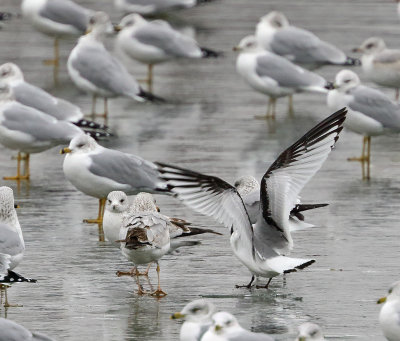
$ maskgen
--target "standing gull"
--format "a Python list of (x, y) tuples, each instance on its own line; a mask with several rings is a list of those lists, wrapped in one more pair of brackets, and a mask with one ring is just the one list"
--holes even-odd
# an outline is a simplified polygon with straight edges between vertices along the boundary
[(327, 340), (324, 337), (321, 327), (316, 324), (308, 322), (304, 323), (298, 327), (298, 335), (295, 341), (323, 341)]
[(305, 268), (315, 262), (313, 259), (300, 259), (283, 256), (281, 252), (287, 253), (292, 247), (293, 243), (290, 231), (290, 213), (297, 204), (299, 193), (306, 184), (319, 169), (327, 158), (336, 141), (342, 129), (347, 110), (343, 109), (333, 114), (317, 125), (281, 154), (264, 175), (261, 181), (260, 195), (261, 207), (256, 224), (252, 225), (248, 213), (241, 197), (235, 188), (220, 178), (165, 164), (158, 163), (161, 176), (167, 183), (173, 193), (188, 206), (199, 212), (212, 217), (230, 229), (230, 242), (234, 255), (252, 272), (252, 278), (247, 287), (251, 286), (255, 276), (269, 278), (266, 289), (273, 277)]
[(376, 37), (372, 37), (365, 40), (360, 47), (354, 49), (354, 52), (359, 52), (363, 53), (361, 60), (362, 60), (362, 68), (364, 73), (370, 80), (379, 85), (396, 89), (395, 99), (399, 100), (400, 76), (400, 49), (388, 49), (383, 39)]
[(123, 191), (129, 194), (136, 194), (142, 191), (157, 193), (168, 193), (168, 189), (166, 183), (158, 177), (159, 174), (156, 165), (137, 156), (110, 149), (105, 148), (97, 144), (95, 140), (89, 136), (85, 135), (72, 139), (68, 148), (62, 149), (62, 153), (67, 154), (64, 160), (63, 167), (64, 173), (67, 179), (80, 191), (88, 195), (99, 199), (99, 210), (97, 219), (87, 219), (83, 222), (102, 224), (103, 218), (104, 208), (108, 194), (113, 191)]
[(50, 341), (54, 340), (42, 334), (29, 332), (29, 330), (13, 321), (4, 318), (0, 318), (0, 340), (5, 341)]
[(189, 302), (180, 312), (175, 313), (171, 315), (171, 319), (184, 319), (184, 322), (181, 327), (180, 334), (180, 341), (200, 341), (202, 337), (212, 325), (212, 321), (211, 316), (216, 312), (216, 308), (213, 304), (208, 301), (204, 299), (200, 299)]
[(138, 14), (131, 14), (124, 17), (118, 26), (119, 32), (116, 42), (116, 48), (128, 57), (148, 65), (148, 72), (147, 76), (148, 90), (152, 92), (153, 78), (153, 65), (176, 59), (183, 58), (188, 58), (197, 59), (202, 58), (219, 57), (218, 53), (206, 48), (200, 48), (195, 40), (175, 30), (167, 22), (162, 20), (148, 21)]
[(195, 0), (114, 0), (115, 7), (120, 11), (127, 13), (138, 13), (144, 15), (150, 15), (175, 9), (188, 8), (194, 7), (198, 2)]
[(385, 297), (379, 299), (377, 303), (380, 304), (384, 303), (379, 315), (379, 320), (380, 326), (385, 336), (388, 341), (400, 341), (400, 323), (399, 325), (400, 317), (400, 281), (399, 281), (392, 284), (388, 291), (388, 295)]
[[(142, 196), (135, 202), (131, 213), (125, 216), (120, 231), (121, 253), (129, 260), (133, 262), (135, 266), (145, 264), (157, 263), (158, 287), (151, 295), (162, 297), (167, 295), (161, 288), (160, 283), (160, 268), (158, 260), (170, 250), (170, 236), (169, 232), (171, 223), (169, 218), (157, 212), (157, 208), (154, 204), (153, 198), (148, 196)], [(136, 277), (139, 295), (145, 293), (142, 289), (137, 270)]]
[[(12, 177), (5, 177), (4, 180), (29, 180), (30, 176), (29, 166), (30, 156), (31, 153), (39, 153), (53, 147), (71, 140), (75, 136), (84, 134), (84, 131), (73, 124), (65, 121), (59, 121), (55, 118), (35, 109), (16, 102), (9, 86), (0, 84), (0, 143), (6, 147), (18, 151), (17, 164), (17, 175)], [(24, 172), (21, 174), (21, 161), (25, 161)]]
[[(263, 50), (257, 41), (255, 37), (250, 35), (242, 39), (238, 46), (234, 47), (234, 50), (240, 52), (236, 64), (236, 70), (253, 89), (270, 97), (266, 118), (275, 118), (275, 113), (276, 99), (280, 97), (291, 95), (298, 92), (308, 91), (325, 93), (328, 89), (324, 88), (328, 85), (324, 78), (310, 71), (304, 69), (292, 63), (286, 59), (271, 52)], [(293, 112), (292, 103), (290, 99), (289, 106), (289, 112)]]
[(356, 157), (348, 159), (350, 161), (359, 161), (362, 165), (362, 175), (363, 179), (370, 179), (370, 160), (371, 136), (381, 135), (396, 132), (400, 132), (400, 109), (399, 105), (390, 100), (387, 96), (378, 90), (362, 85), (358, 76), (353, 72), (349, 70), (342, 70), (335, 77), (334, 89), (329, 92), (327, 98), (328, 107), (334, 111), (341, 107), (347, 106), (349, 111), (345, 126), (349, 129), (359, 134), (363, 135), (363, 145), (361, 157)]
[(274, 339), (268, 335), (263, 333), (255, 333), (247, 330), (240, 326), (236, 318), (231, 314), (227, 312), (217, 312), (212, 317), (212, 324), (204, 335), (201, 339), (201, 341), (266, 341), (274, 341)]
[(19, 222), (15, 208), (13, 192), (11, 188), (4, 186), (0, 187), (0, 288), (5, 290), (5, 307), (10, 307), (7, 295), (7, 285), (17, 282), (37, 282), (34, 280), (25, 278), (12, 271), (22, 260), (25, 250), (25, 246), (21, 228)]
[(10, 63), (6, 63), (0, 66), (0, 84), (7, 84), (11, 89), (16, 101), (22, 104), (36, 109), (56, 118), (57, 120), (68, 121), (82, 128), (95, 129), (105, 132), (107, 131), (107, 127), (98, 123), (84, 119), (84, 115), (79, 107), (65, 100), (53, 96), (42, 89), (31, 84), (25, 81), (22, 71), (16, 64)]
[(55, 83), (58, 83), (59, 55), (59, 39), (65, 36), (79, 36), (85, 32), (89, 21), (89, 17), (93, 12), (69, 0), (23, 0), (21, 7), (23, 15), (28, 19), (37, 30), (47, 35), (54, 37), (54, 59), (52, 60), (45, 61), (45, 64), (52, 65), (54, 66), (53, 73)]
[(107, 117), (108, 112), (107, 99), (111, 97), (125, 96), (138, 101), (153, 100), (157, 100), (158, 98), (142, 89), (137, 82), (128, 72), (121, 62), (110, 54), (106, 49), (102, 41), (106, 33), (112, 25), (108, 15), (103, 12), (96, 12), (90, 19), (87, 34), (81, 37), (69, 56), (67, 64), (70, 77), (77, 87), (93, 95), (93, 100), (92, 113), (95, 114), (96, 96), (104, 97), (104, 116)]
[(294, 63), (299, 64), (306, 68), (313, 69), (317, 68), (323, 65), (360, 65), (359, 60), (346, 56), (345, 53), (333, 45), (322, 40), (309, 31), (290, 25), (288, 20), (282, 12), (273, 11), (261, 18), (256, 28), (256, 36), (259, 43), (263, 48), (288, 59)]

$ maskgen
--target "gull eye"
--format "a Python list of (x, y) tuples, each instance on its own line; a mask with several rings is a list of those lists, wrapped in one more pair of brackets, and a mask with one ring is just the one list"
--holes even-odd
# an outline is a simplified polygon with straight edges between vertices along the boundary
[(369, 43), (366, 47), (368, 49), (372, 48), (373, 46), (374, 48), (374, 44), (373, 43)]
[(348, 83), (352, 80), (351, 79), (348, 79), (344, 80), (344, 83)]
[(393, 288), (390, 288), (388, 292), (390, 295), (393, 291)]
[(316, 335), (317, 334), (317, 330), (312, 331), (310, 332), (310, 336), (312, 336), (312, 337)]
[(198, 307), (196, 307), (191, 310), (192, 313), (196, 313), (202, 309)]
[(122, 199), (121, 198), (120, 203), (122, 203), (126, 200), (124, 199)]
[(111, 200), (110, 199), (107, 200), (109, 205), (110, 203), (111, 205)]
[(95, 18), (91, 17), (93, 18), (90, 18), (89, 22), (91, 25), (95, 24)]
[(85, 146), (85, 144), (83, 143), (81, 143), (76, 146), (79, 148), (81, 148)]

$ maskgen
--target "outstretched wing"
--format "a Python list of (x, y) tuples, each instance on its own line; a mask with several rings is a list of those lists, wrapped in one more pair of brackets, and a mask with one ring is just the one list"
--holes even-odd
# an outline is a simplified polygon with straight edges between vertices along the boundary
[(262, 178), (260, 195), (262, 216), (263, 219), (258, 219), (256, 231), (256, 240), (262, 242), (264, 234), (269, 237), (270, 233), (269, 229), (274, 229), (281, 234), (284, 240), (288, 243), (290, 248), (292, 243), (289, 220), (290, 213), (297, 203), (298, 196), (301, 190), (312, 177), (321, 167), (337, 140), (339, 134), (343, 128), (343, 124), (346, 116), (347, 110), (343, 108), (330, 116), (317, 125), (291, 146), (283, 152), (271, 166)]

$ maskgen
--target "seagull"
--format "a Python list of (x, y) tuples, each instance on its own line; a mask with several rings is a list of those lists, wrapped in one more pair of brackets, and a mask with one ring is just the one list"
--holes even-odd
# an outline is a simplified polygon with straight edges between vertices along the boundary
[(138, 14), (134, 13), (125, 16), (117, 27), (120, 31), (116, 40), (116, 48), (129, 58), (148, 65), (147, 84), (148, 82), (148, 91), (152, 92), (153, 76), (153, 65), (182, 58), (190, 58), (195, 59), (217, 57), (221, 54), (206, 48), (201, 48), (195, 40), (187, 36), (172, 28), (169, 23), (163, 20), (148, 21)]
[(150, 15), (158, 13), (167, 11), (173, 9), (178, 9), (189, 8), (193, 7), (197, 4), (197, 0), (115, 0), (114, 4), (117, 9), (122, 12), (129, 13), (138, 13), (144, 15)]
[(379, 315), (379, 320), (380, 326), (385, 336), (388, 341), (400, 341), (400, 327), (399, 323), (400, 309), (400, 281), (396, 281), (398, 282), (393, 283), (388, 291), (388, 295), (379, 299), (376, 303), (380, 304), (384, 303)]
[(290, 25), (288, 20), (282, 12), (274, 11), (262, 17), (256, 27), (256, 36), (259, 43), (263, 48), (286, 58), (292, 62), (303, 66), (309, 69), (314, 69), (324, 65), (360, 65), (360, 61), (351, 57), (347, 57), (345, 53), (333, 45), (320, 39), (316, 35), (309, 31)]
[(103, 218), (104, 208), (108, 194), (113, 191), (123, 191), (130, 195), (138, 193), (142, 191), (157, 193), (168, 194), (169, 191), (165, 182), (159, 178), (159, 173), (155, 164), (132, 154), (128, 154), (115, 150), (105, 148), (99, 145), (94, 139), (87, 135), (83, 135), (72, 139), (68, 147), (61, 150), (61, 154), (67, 154), (64, 160), (63, 167), (64, 174), (74, 187), (85, 194), (99, 199), (99, 211), (97, 219), (87, 219), (83, 222), (90, 223), (102, 224)]
[(275, 341), (272, 337), (266, 334), (262, 333), (255, 333), (247, 330), (240, 326), (236, 318), (231, 314), (227, 312), (217, 312), (212, 317), (212, 324), (208, 330), (201, 339), (201, 341), (234, 341), (238, 340), (249, 341)]
[(388, 49), (383, 39), (378, 37), (372, 37), (365, 40), (360, 47), (354, 48), (353, 51), (363, 53), (361, 58), (363, 71), (368, 78), (373, 82), (379, 85), (396, 89), (395, 98), (397, 102), (399, 98), (400, 78), (400, 70), (398, 66), (400, 62), (400, 49)]
[(255, 276), (270, 278), (265, 288), (267, 288), (273, 277), (306, 268), (316, 260), (292, 258), (282, 255), (292, 249), (293, 243), (290, 231), (290, 213), (296, 205), (300, 191), (320, 168), (335, 144), (342, 129), (347, 111), (343, 108), (327, 118), (317, 125), (291, 146), (285, 150), (269, 168), (262, 178), (260, 192), (261, 209), (255, 225), (253, 226), (241, 196), (235, 188), (220, 178), (203, 174), (182, 168), (161, 163), (157, 163), (161, 176), (167, 183), (171, 192), (188, 206), (199, 212), (212, 217), (227, 227), (231, 232), (230, 242), (234, 255), (252, 272), (252, 279), (246, 287), (250, 288)]
[[(275, 113), (276, 99), (280, 97), (291, 95), (295, 93), (305, 91), (326, 93), (328, 84), (324, 78), (314, 73), (294, 64), (288, 60), (271, 52), (263, 50), (257, 41), (255, 36), (251, 35), (245, 37), (240, 41), (239, 45), (233, 48), (236, 51), (240, 52), (236, 62), (236, 70), (253, 89), (270, 97), (266, 118), (275, 118)], [(289, 104), (289, 111), (293, 112), (292, 103), (290, 99)]]
[(18, 282), (36, 282), (36, 280), (24, 278), (12, 270), (19, 265), (23, 258), (25, 247), (23, 236), (15, 208), (19, 206), (14, 204), (14, 198), (12, 188), (3, 185), (0, 189), (0, 288), (5, 290), (5, 307), (18, 306), (9, 304), (7, 294), (7, 288), (10, 284)]
[(29, 330), (13, 321), (4, 318), (0, 318), (0, 340), (5, 341), (52, 341), (54, 340), (42, 334), (38, 333), (33, 333), (29, 331)]
[[(157, 264), (158, 288), (151, 295), (159, 297), (163, 297), (167, 295), (161, 288), (160, 283), (160, 268), (158, 260), (168, 252), (170, 248), (170, 228), (171, 223), (169, 218), (159, 213), (152, 197), (150, 196), (140, 196), (138, 200), (138, 195), (131, 211), (124, 217), (119, 236), (121, 245), (122, 254), (129, 260), (133, 262), (135, 266), (145, 264), (150, 264), (154, 262)], [(136, 269), (136, 279), (138, 287), (138, 295), (146, 293), (142, 290), (139, 280), (139, 274)]]
[(54, 83), (58, 84), (59, 54), (59, 39), (66, 36), (78, 36), (82, 34), (86, 31), (89, 21), (89, 17), (94, 12), (69, 0), (23, 0), (21, 6), (23, 16), (27, 18), (37, 30), (47, 35), (54, 37), (54, 59), (52, 60), (45, 61), (45, 64), (54, 66), (53, 73), (54, 79)]
[(321, 327), (314, 323), (306, 322), (308, 323), (304, 323), (298, 327), (298, 335), (295, 341), (323, 341), (327, 340), (324, 337)]
[(349, 161), (359, 161), (362, 165), (362, 175), (363, 179), (370, 179), (370, 159), (371, 137), (396, 132), (400, 132), (400, 106), (389, 99), (385, 94), (378, 90), (362, 85), (358, 76), (353, 72), (349, 70), (342, 70), (335, 76), (334, 89), (329, 92), (327, 98), (328, 107), (332, 110), (336, 110), (340, 107), (347, 106), (349, 111), (345, 125), (349, 129), (359, 134), (363, 135), (363, 145), (361, 157), (348, 158)]
[(74, 47), (69, 56), (67, 64), (69, 74), (72, 80), (78, 88), (93, 95), (93, 99), (92, 114), (95, 114), (96, 96), (104, 97), (104, 111), (103, 116), (107, 117), (108, 112), (107, 99), (111, 97), (125, 96), (138, 101), (143, 101), (147, 100), (154, 101), (163, 100), (141, 89), (137, 82), (128, 72), (122, 63), (107, 51), (102, 41), (106, 33), (112, 26), (109, 16), (103, 12), (96, 12), (90, 19), (87, 34), (79, 38), (77, 45)]
[(204, 299), (200, 299), (189, 302), (180, 312), (175, 313), (171, 315), (171, 319), (184, 319), (184, 322), (181, 327), (180, 334), (180, 341), (200, 341), (202, 337), (211, 326), (212, 324), (212, 320), (211, 318), (214, 313), (216, 313), (216, 308), (213, 304), (208, 301)]
[(42, 89), (29, 83), (24, 80), (24, 76), (20, 68), (15, 63), (6, 63), (0, 66), (0, 83), (8, 85), (11, 89), (16, 101), (22, 104), (36, 109), (56, 118), (57, 120), (70, 122), (79, 127), (88, 129), (99, 130), (105, 133), (109, 130), (105, 125), (99, 124), (95, 122), (84, 119), (84, 115), (79, 107), (65, 100), (53, 96)]
[[(6, 147), (18, 151), (17, 164), (17, 175), (12, 177), (3, 177), (4, 180), (30, 180), (29, 162), (31, 153), (39, 153), (60, 144), (66, 143), (71, 140), (74, 136), (85, 135), (84, 131), (72, 123), (64, 121), (59, 121), (55, 118), (48, 115), (31, 107), (26, 106), (16, 101), (9, 86), (2, 84), (0, 87), (0, 143)], [(23, 174), (21, 172), (21, 161), (25, 161)]]

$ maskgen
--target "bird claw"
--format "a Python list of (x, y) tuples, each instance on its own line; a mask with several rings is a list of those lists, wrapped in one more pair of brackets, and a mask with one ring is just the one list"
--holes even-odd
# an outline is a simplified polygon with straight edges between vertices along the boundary
[(167, 293), (166, 293), (160, 289), (157, 290), (150, 294), (152, 295), (150, 296), (163, 297), (167, 296)]

